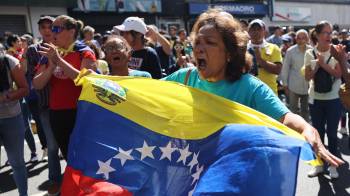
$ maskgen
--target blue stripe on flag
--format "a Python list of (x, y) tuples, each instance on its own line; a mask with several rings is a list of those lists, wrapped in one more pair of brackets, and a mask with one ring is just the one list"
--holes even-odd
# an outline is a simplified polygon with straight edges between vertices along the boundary
[(68, 159), (68, 165), (88, 176), (98, 179), (104, 179), (112, 183), (122, 186), (137, 195), (187, 195), (191, 193), (197, 194), (240, 195), (294, 195), (295, 191), (298, 162), (301, 147), (306, 142), (285, 136), (279, 131), (260, 126), (242, 125), (228, 125), (205, 139), (197, 140), (186, 140), (173, 138), (156, 133), (121, 116), (89, 102), (79, 101), (77, 119), (75, 128), (71, 136)]

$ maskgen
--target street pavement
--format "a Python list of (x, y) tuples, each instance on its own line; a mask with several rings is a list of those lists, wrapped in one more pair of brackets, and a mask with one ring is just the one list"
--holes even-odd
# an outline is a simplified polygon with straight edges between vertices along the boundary
[[(343, 196), (350, 195), (350, 173), (349, 166), (350, 160), (349, 137), (338, 134), (341, 157), (346, 163), (339, 168), (340, 177), (336, 180), (330, 180), (328, 173), (314, 178), (308, 178), (307, 173), (311, 167), (304, 162), (300, 161), (299, 164), (298, 178), (296, 193), (297, 196), (333, 196), (331, 195)], [(48, 173), (47, 162), (41, 162), (34, 164), (27, 163), (29, 181), (28, 179), (28, 193), (32, 196), (40, 196), (45, 195), (48, 183), (47, 179)], [(4, 164), (7, 159), (5, 151), (2, 146), (1, 150), (0, 173), (0, 196), (14, 196), (19, 195), (12, 177), (12, 171), (9, 166), (3, 167)], [(29, 160), (30, 156), (30, 151), (25, 143), (25, 160)], [(35, 136), (39, 158), (41, 158), (40, 144), (36, 135)], [(61, 165), (63, 169), (66, 166), (65, 161), (61, 160)]]

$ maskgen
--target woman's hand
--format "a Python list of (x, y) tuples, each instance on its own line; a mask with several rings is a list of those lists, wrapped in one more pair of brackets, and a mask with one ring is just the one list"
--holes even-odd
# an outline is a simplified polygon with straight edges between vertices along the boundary
[(324, 56), (323, 56), (319, 53), (317, 53), (317, 59), (315, 60), (317, 60), (316, 64), (322, 67), (323, 67), (327, 64), (324, 62)]
[(317, 130), (305, 121), (303, 118), (296, 114), (289, 112), (283, 116), (280, 120), (283, 124), (296, 131), (303, 135), (306, 141), (312, 146), (315, 153), (317, 155), (325, 161), (332, 165), (333, 166), (337, 167), (344, 163), (343, 161), (332, 154), (326, 149), (322, 142)]
[(307, 129), (302, 132), (302, 134), (305, 138), (312, 146), (314, 151), (318, 156), (331, 165), (337, 167), (344, 163), (344, 161), (343, 161), (334, 155), (329, 152), (325, 147), (322, 142), (320, 137), (316, 129), (315, 129), (311, 126), (309, 126), (308, 129)]
[(331, 49), (331, 53), (334, 57), (339, 63), (340, 67), (341, 67), (342, 75), (344, 79), (348, 86), (350, 83), (350, 74), (348, 70), (349, 63), (348, 65), (349, 54), (346, 51), (346, 46), (340, 45), (333, 46), (332, 44)]
[[(317, 57), (317, 65), (319, 65), (321, 67), (331, 75), (335, 77), (336, 78), (340, 78), (342, 74), (342, 72), (341, 68), (338, 63), (336, 64), (334, 68), (333, 68), (328, 64), (325, 62), (324, 61), (324, 57), (320, 54), (318, 52)], [(347, 54), (345, 51), (345, 54), (339, 54), (342, 56), (344, 55), (346, 59)], [(339, 57), (342, 58), (344, 57)]]
[(43, 45), (45, 46), (40, 46), (40, 50), (38, 51), (41, 55), (46, 56), (49, 60), (50, 61), (54, 64), (58, 64), (59, 59), (61, 58), (56, 47), (52, 44), (44, 43)]
[[(148, 37), (157, 39), (157, 32), (151, 27), (147, 26), (147, 31), (146, 36)], [(156, 41), (158, 40), (153, 40)]]
[(177, 64), (182, 68), (184, 68), (185, 67), (187, 62), (186, 61), (186, 57), (181, 55), (179, 56), (178, 56), (177, 60)]
[(348, 59), (348, 55), (346, 51), (346, 46), (344, 46), (340, 44), (338, 45), (332, 45), (331, 47), (331, 51), (330, 49), (331, 54), (338, 62), (342, 63), (347, 61)]
[(315, 68), (315, 70), (312, 70), (311, 66), (305, 66), (305, 79), (308, 81), (310, 81), (312, 78), (313, 80), (314, 74), (318, 68)]

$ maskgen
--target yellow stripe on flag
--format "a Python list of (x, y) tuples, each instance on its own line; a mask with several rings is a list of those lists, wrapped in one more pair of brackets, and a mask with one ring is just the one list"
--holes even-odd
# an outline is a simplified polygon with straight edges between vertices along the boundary
[[(216, 132), (228, 124), (245, 124), (263, 126), (280, 130), (287, 135), (298, 139), (305, 140), (303, 136), (270, 117), (243, 105), (204, 91), (173, 82), (155, 80), (147, 78), (141, 78), (99, 75), (97, 74), (88, 74), (86, 70), (82, 70), (80, 74), (75, 81), (76, 85), (82, 86), (82, 91), (79, 100), (87, 101), (93, 103), (133, 121), (138, 124), (160, 134), (175, 138), (184, 139), (202, 139), (207, 137)], [(119, 86), (124, 92), (120, 92), (118, 97), (112, 95), (117, 94), (112, 90), (108, 92), (104, 89), (114, 89), (110, 87)], [(310, 162), (313, 166), (322, 164), (322, 160), (318, 159)], [(99, 91), (98, 86), (103, 87)]]

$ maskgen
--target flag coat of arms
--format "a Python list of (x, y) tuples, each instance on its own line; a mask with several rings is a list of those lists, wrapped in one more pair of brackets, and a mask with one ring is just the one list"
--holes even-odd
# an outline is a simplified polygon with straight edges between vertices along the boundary
[(306, 143), (302, 136), (269, 117), (242, 105), (202, 91), (176, 83), (143, 78), (91, 75), (76, 78), (76, 84), (83, 87), (78, 103), (78, 110), (76, 124), (70, 139), (68, 154), (68, 163), (65, 173), (62, 188), (62, 195), (140, 195), (144, 196), (221, 195), (295, 195), (296, 180), (299, 158), (318, 164), (310, 145)]

